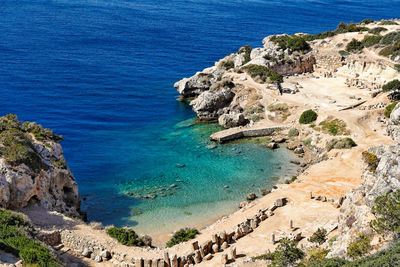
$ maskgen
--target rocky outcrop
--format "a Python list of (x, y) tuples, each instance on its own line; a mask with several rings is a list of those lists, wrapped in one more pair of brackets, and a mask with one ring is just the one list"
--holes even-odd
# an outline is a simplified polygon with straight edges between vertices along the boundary
[[(48, 140), (39, 141), (28, 131), (20, 130), (19, 134), (27, 136), (29, 152), (29, 157), (23, 161), (19, 161), (11, 162), (4, 154), (0, 161), (0, 206), (4, 208), (13, 209), (17, 209), (25, 207), (31, 204), (37, 204), (44, 207), (49, 210), (53, 210), (74, 216), (79, 216), (81, 199), (79, 197), (77, 184), (71, 172), (66, 165), (61, 146), (58, 141)], [(36, 168), (36, 165), (28, 164), (35, 159), (40, 168)], [(6, 130), (2, 130), (2, 135), (7, 136)], [(12, 141), (0, 139), (3, 143)], [(16, 150), (15, 153), (20, 153)]]
[(380, 146), (374, 147), (368, 150), (369, 162), (365, 164), (362, 176), (362, 183), (356, 188), (350, 191), (345, 197), (339, 218), (339, 232), (338, 239), (333, 245), (331, 252), (329, 256), (335, 256), (344, 257), (347, 246), (356, 233), (361, 232), (366, 232), (370, 231), (369, 226), (370, 221), (374, 219), (371, 209), (374, 204), (375, 199), (379, 196), (384, 195), (388, 192), (394, 191), (400, 189), (400, 134), (400, 104), (397, 104), (390, 117), (391, 119), (387, 129), (389, 134), (394, 140), (396, 144), (391, 146)]
[(198, 117), (203, 120), (214, 120), (223, 115), (225, 116), (219, 120), (220, 125), (226, 128), (243, 125), (248, 120), (236, 119), (233, 114), (242, 112), (239, 101), (232, 101), (235, 95), (241, 95), (240, 91), (247, 89), (236, 86), (228, 77), (227, 72), (241, 72), (241, 68), (252, 64), (266, 67), (282, 75), (291, 75), (314, 71), (315, 57), (311, 52), (305, 54), (292, 51), (288, 48), (284, 50), (280, 48), (278, 44), (271, 40), (272, 36), (268, 36), (263, 41), (263, 47), (252, 49), (248, 46), (240, 48), (238, 52), (230, 54), (216, 62), (214, 66), (205, 69), (188, 78), (176, 82), (174, 86), (183, 98), (197, 98), (190, 103)]
[(195, 112), (196, 112), (198, 117), (202, 120), (213, 120), (218, 119), (218, 117), (224, 113), (223, 108), (229, 106), (233, 99), (235, 95), (230, 88), (225, 90), (217, 91), (206, 91), (202, 93), (194, 100), (190, 104)]

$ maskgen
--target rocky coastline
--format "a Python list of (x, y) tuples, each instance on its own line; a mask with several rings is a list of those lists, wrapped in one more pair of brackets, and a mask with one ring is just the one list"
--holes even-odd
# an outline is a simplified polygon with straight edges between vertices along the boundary
[[(267, 148), (274, 149), (279, 146), (285, 146), (299, 156), (299, 174), (259, 196), (251, 193), (246, 201), (240, 203), (237, 211), (202, 229), (195, 239), (167, 248), (124, 246), (106, 234), (101, 224), (86, 224), (78, 219), (83, 218), (77, 184), (65, 162), (60, 144), (62, 138), (34, 123), (20, 123), (14, 114), (0, 118), (2, 157), (0, 161), (0, 206), (7, 209), (19, 210), (26, 214), (39, 233), (37, 239), (48, 245), (66, 266), (166, 266), (170, 267), (197, 266), (264, 266), (272, 260), (254, 258), (277, 249), (280, 240), (293, 240), (305, 252), (316, 248), (309, 238), (320, 228), (326, 229), (326, 240), (317, 247), (329, 251), (328, 258), (338, 257), (349, 260), (348, 246), (359, 232), (374, 235), (369, 223), (376, 218), (372, 211), (376, 199), (386, 193), (400, 189), (399, 149), (400, 133), (400, 104), (395, 103), (398, 99), (398, 91), (382, 90), (387, 83), (400, 77), (397, 67), (400, 57), (395, 55), (383, 56), (382, 51), (392, 44), (382, 41), (388, 33), (396, 36), (400, 31), (399, 21), (395, 19), (391, 25), (379, 22), (339, 25), (337, 30), (313, 36), (305, 34), (267, 36), (262, 42), (263, 47), (253, 48), (246, 46), (218, 61), (214, 65), (174, 84), (182, 99), (190, 100), (190, 105), (200, 120), (217, 122), (226, 129), (210, 136), (211, 140), (222, 143), (245, 137), (268, 136)], [(372, 30), (378, 26), (386, 29), (375, 46), (368, 46), (366, 40), (374, 35)], [(384, 236), (375, 235), (373, 253), (387, 247), (387, 240)], [(17, 157), (7, 149), (23, 146)], [(354, 51), (351, 42), (363, 46)], [(385, 113), (390, 105), (394, 107), (388, 117)]]

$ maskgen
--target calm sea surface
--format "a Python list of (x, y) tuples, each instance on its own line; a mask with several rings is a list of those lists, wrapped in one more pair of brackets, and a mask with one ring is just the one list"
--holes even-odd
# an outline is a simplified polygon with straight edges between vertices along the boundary
[[(17, 113), (20, 119), (36, 121), (64, 136), (63, 147), (67, 161), (78, 182), (81, 196), (85, 198), (83, 206), (91, 220), (101, 221), (106, 224), (132, 225), (144, 232), (168, 231), (178, 227), (215, 218), (234, 210), (237, 202), (249, 192), (271, 187), (278, 177), (289, 177), (295, 168), (287, 162), (294, 156), (284, 150), (271, 152), (254, 144), (233, 144), (207, 149), (209, 134), (219, 129), (214, 125), (193, 125), (194, 113), (185, 105), (176, 100), (177, 93), (173, 87), (174, 82), (212, 64), (220, 58), (246, 44), (260, 47), (262, 38), (270, 34), (304, 32), (315, 33), (335, 28), (339, 22), (359, 21), (365, 18), (377, 19), (399, 17), (400, 1), (275, 1), (271, 0), (231, 1), (196, 0), (192, 1), (126, 0), (91, 1), (73, 0), (64, 1), (2, 0), (0, 6), (0, 114)], [(152, 194), (158, 197), (140, 200), (134, 196)]]

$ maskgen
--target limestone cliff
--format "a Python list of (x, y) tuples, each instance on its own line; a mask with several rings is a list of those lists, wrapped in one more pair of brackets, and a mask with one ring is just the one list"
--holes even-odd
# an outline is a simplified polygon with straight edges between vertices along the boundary
[(79, 216), (81, 201), (78, 192), (77, 184), (71, 172), (67, 166), (64, 159), (62, 147), (59, 143), (62, 137), (55, 135), (50, 129), (44, 129), (39, 125), (35, 123), (26, 122), (22, 124), (15, 115), (10, 114), (0, 118), (0, 146), (1, 150), (0, 167), (0, 207), (12, 209), (17, 209), (25, 207), (31, 204), (37, 204), (51, 210), (57, 211), (74, 216)]

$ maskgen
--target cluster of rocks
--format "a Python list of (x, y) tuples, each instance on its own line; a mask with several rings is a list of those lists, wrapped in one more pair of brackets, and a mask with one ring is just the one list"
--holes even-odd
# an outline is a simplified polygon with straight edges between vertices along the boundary
[[(196, 98), (190, 102), (190, 104), (200, 120), (218, 120), (219, 124), (226, 128), (241, 126), (245, 125), (250, 121), (244, 113), (245, 105), (245, 101), (241, 101), (238, 92), (244, 88), (234, 83), (231, 78), (226, 75), (228, 72), (239, 71), (242, 67), (254, 64), (266, 67), (273, 70), (282, 75), (292, 75), (314, 71), (315, 56), (311, 53), (302, 54), (298, 53), (294, 53), (289, 49), (282, 50), (278, 44), (271, 40), (272, 36), (268, 36), (263, 41), (263, 47), (252, 49), (249, 47), (243, 47), (236, 53), (231, 54), (221, 59), (212, 66), (201, 71), (189, 78), (185, 78), (175, 83), (174, 87), (178, 90), (182, 98)], [(288, 93), (295, 93), (296, 90), (287, 89)]]
[(379, 103), (378, 103), (370, 105), (364, 105), (359, 108), (361, 110), (373, 110), (385, 108), (387, 105), (387, 103), (381, 102)]
[(328, 197), (321, 195), (315, 195), (315, 197), (311, 191), (309, 193), (310, 199), (313, 199), (317, 201), (327, 202), (332, 204), (335, 208), (340, 208), (342, 206), (344, 199), (344, 197), (341, 197), (337, 199), (329, 197)]
[[(123, 258), (127, 256), (120, 255), (108, 249), (102, 244), (96, 243), (98, 242), (88, 240), (80, 236), (75, 236), (71, 231), (65, 230), (60, 233), (60, 241), (63, 246), (74, 249), (74, 252), (84, 257), (89, 258), (97, 262), (108, 261), (112, 259), (116, 260), (117, 258), (121, 258), (123, 262)], [(57, 249), (62, 249), (62, 246), (58, 246)]]
[[(176, 193), (177, 190), (179, 190), (179, 186), (177, 184), (173, 183), (173, 184), (162, 185), (158, 186), (150, 186), (139, 189), (135, 188), (134, 189), (130, 189), (130, 184), (125, 186), (124, 190), (124, 194), (129, 197), (145, 200), (146, 199), (153, 199), (159, 197), (165, 197), (170, 196)], [(132, 184), (133, 188), (136, 185)]]
[(371, 208), (374, 204), (375, 199), (379, 196), (386, 194), (388, 192), (400, 189), (400, 166), (398, 163), (400, 159), (400, 104), (397, 104), (391, 114), (389, 124), (387, 127), (388, 134), (394, 139), (395, 145), (389, 146), (377, 146), (369, 149), (368, 152), (376, 156), (376, 168), (372, 169), (365, 163), (362, 175), (362, 183), (345, 195), (339, 218), (339, 233), (337, 241), (333, 243), (329, 256), (333, 257), (337, 256), (344, 257), (346, 252), (347, 245), (358, 232), (366, 232), (370, 231), (370, 222), (374, 217), (371, 212)]
[(345, 82), (345, 84), (349, 87), (355, 87), (359, 89), (369, 89), (376, 90), (381, 88), (382, 84), (380, 83), (374, 82), (370, 82), (366, 80), (357, 78), (347, 78)]

